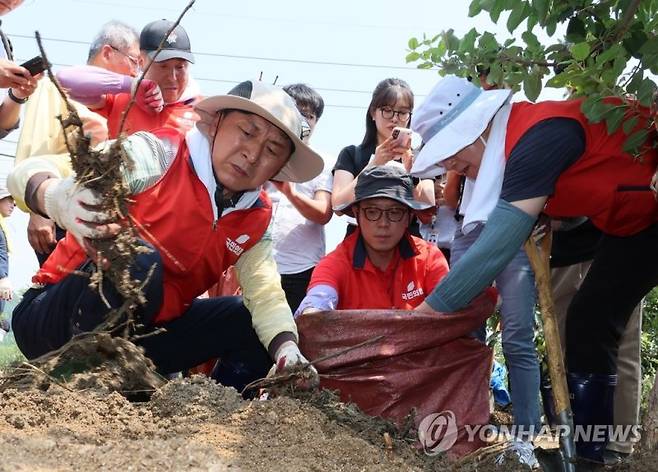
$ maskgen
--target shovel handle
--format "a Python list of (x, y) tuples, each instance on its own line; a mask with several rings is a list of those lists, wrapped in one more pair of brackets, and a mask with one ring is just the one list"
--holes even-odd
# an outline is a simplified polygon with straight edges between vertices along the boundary
[(540, 309), (543, 325), (545, 343), (548, 360), (549, 373), (551, 381), (555, 406), (555, 411), (557, 415), (564, 411), (571, 413), (570, 403), (565, 370), (563, 354), (557, 322), (555, 317), (551, 286), (549, 261), (551, 242), (551, 235), (550, 230), (541, 240), (541, 251), (531, 236), (525, 243), (525, 249), (535, 275), (535, 279), (538, 292)]

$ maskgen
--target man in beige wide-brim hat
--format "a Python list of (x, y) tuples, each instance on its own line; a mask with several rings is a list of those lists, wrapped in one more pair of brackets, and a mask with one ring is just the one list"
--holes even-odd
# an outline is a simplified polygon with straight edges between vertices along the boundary
[[(137, 341), (162, 373), (178, 372), (215, 358), (221, 358), (213, 377), (240, 390), (247, 383), (266, 374), (274, 362), (278, 371), (306, 361), (297, 346), (297, 332), (271, 252), (271, 240), (267, 230), (271, 216), (271, 205), (261, 186), (269, 179), (298, 182), (314, 179), (323, 169), (322, 158), (301, 140), (308, 127), (290, 98), (281, 88), (249, 80), (238, 85), (226, 95), (207, 98), (195, 107), (202, 120), (184, 137), (173, 130), (151, 133), (139, 132), (125, 139), (123, 147), (135, 164), (123, 174), (134, 200), (130, 212), (142, 237), (154, 250), (136, 258), (133, 277), (144, 281), (153, 264), (157, 268), (144, 287), (146, 302), (136, 313), (145, 330), (165, 329)], [(29, 209), (50, 218), (68, 231), (67, 240), (62, 240), (33, 280), (41, 285), (29, 290), (14, 312), (13, 325), (18, 346), (29, 359), (64, 345), (75, 333), (92, 330), (101, 323), (108, 310), (97, 293), (88, 288), (88, 279), (77, 274), (96, 270), (82, 248), (91, 240), (116, 235), (111, 216), (96, 209), (100, 196), (69, 178), (62, 179), (48, 160), (35, 157), (18, 164), (8, 183), (15, 198), (23, 200)], [(245, 298), (231, 297), (197, 299), (230, 265), (235, 265)], [(121, 299), (107, 280), (102, 292), (114, 308)]]
[[(423, 138), (425, 145), (413, 165), (412, 172), (422, 176), (435, 175), (447, 170), (453, 170), (475, 181), (474, 199), (479, 183), (488, 183), (482, 204), (491, 204), (482, 233), (418, 309), (448, 312), (460, 309), (487, 286), (517, 253), (531, 232), (537, 217), (542, 212), (554, 219), (587, 217), (604, 235), (597, 248), (590, 270), (568, 309), (566, 334), (568, 377), (575, 424), (585, 428), (612, 428), (613, 402), (617, 380), (617, 356), (620, 336), (635, 306), (658, 282), (658, 203), (650, 185), (658, 163), (655, 133), (650, 133), (640, 148), (640, 158), (625, 151), (626, 134), (622, 128), (608, 134), (606, 122), (590, 123), (581, 110), (582, 100), (551, 101), (536, 103), (520, 102), (504, 105), (507, 90), (482, 91), (465, 79), (449, 76), (439, 82), (414, 114), (412, 126)], [(578, 455), (591, 461), (605, 462), (608, 434), (576, 438)], [(650, 111), (639, 105), (631, 107), (637, 115), (633, 132), (650, 127)], [(608, 97), (607, 102), (621, 103), (620, 98)], [(492, 174), (500, 170), (500, 181), (492, 179)]]

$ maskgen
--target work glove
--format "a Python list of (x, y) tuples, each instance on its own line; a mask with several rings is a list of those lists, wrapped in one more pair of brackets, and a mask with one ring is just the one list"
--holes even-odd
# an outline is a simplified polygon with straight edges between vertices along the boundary
[(84, 106), (73, 102), (73, 104), (82, 122), (83, 126), (82, 125), (83, 134), (90, 139), (90, 145), (92, 148), (108, 140), (109, 134), (107, 123), (107, 119)]
[(58, 225), (73, 234), (84, 248), (84, 238), (96, 239), (106, 237), (106, 224), (111, 222), (110, 215), (97, 209), (97, 207), (101, 202), (101, 195), (75, 182), (71, 176), (65, 179), (58, 179), (47, 187), (44, 196), (44, 204), (47, 215)]
[[(284, 373), (298, 366), (309, 364), (309, 361), (303, 356), (295, 342), (291, 341), (286, 341), (278, 348), (275, 354), (275, 364), (270, 370), (268, 376)], [(319, 376), (317, 371), (314, 366), (309, 365), (305, 372), (305, 375), (297, 385), (299, 388), (308, 389), (316, 388), (319, 384)]]
[(7, 301), (12, 300), (13, 296), (13, 290), (11, 282), (8, 277), (3, 277), (5, 278), (0, 279), (0, 300)]
[[(158, 85), (154, 80), (144, 79), (140, 82), (135, 95), (135, 101), (137, 106), (144, 111), (148, 113), (160, 113), (163, 109), (164, 103), (161, 91)], [(133, 84), (133, 94), (134, 92), (134, 88), (137, 87), (137, 79)]]

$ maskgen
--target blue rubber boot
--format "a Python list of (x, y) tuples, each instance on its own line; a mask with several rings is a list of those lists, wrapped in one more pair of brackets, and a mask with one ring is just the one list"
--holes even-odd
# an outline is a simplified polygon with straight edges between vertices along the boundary
[(609, 441), (610, 429), (614, 427), (613, 422), (614, 394), (618, 375), (569, 373), (568, 380), (572, 409), (574, 416), (576, 451), (579, 457), (594, 462), (603, 464), (606, 447)]

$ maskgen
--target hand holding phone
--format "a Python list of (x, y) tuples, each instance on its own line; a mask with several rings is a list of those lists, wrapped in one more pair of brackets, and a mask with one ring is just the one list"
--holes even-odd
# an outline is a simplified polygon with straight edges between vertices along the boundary
[(35, 76), (42, 72), (46, 69), (46, 65), (41, 56), (36, 56), (31, 59), (19, 65), (28, 70), (31, 76)]
[(411, 144), (412, 130), (407, 128), (401, 127), (395, 127), (392, 132), (391, 137), (394, 139), (396, 147), (401, 147), (410, 148)]

